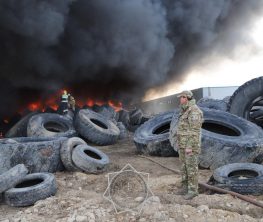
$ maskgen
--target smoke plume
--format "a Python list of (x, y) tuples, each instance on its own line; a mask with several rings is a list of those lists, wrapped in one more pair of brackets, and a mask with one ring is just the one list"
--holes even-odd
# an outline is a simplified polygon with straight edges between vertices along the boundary
[(124, 100), (129, 101), (133, 99), (142, 97), (147, 89), (159, 86), (168, 82), (172, 79), (183, 79), (190, 67), (208, 55), (215, 54), (231, 54), (239, 45), (250, 42), (247, 34), (255, 21), (263, 12), (263, 2), (259, 0), (128, 0), (65, 0), (61, 1), (47, 0), (1, 0), (0, 5), (0, 80), (1, 102), (0, 117), (15, 112), (21, 105), (34, 100), (44, 98), (62, 88), (69, 88), (76, 97), (86, 96), (92, 98)]

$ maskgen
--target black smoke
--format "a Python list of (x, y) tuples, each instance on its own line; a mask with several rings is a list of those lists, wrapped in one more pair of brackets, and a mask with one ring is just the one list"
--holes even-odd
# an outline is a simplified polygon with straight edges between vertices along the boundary
[(107, 0), (7, 0), (0, 0), (0, 71), (1, 79), (0, 84), (1, 100), (0, 116), (13, 113), (24, 104), (37, 99), (42, 99), (62, 88), (69, 88), (76, 97), (86, 96), (91, 98), (124, 100), (129, 101), (133, 99), (142, 97), (147, 89), (163, 85), (173, 79), (181, 80), (190, 68), (208, 55), (215, 54), (230, 54), (240, 45), (250, 42), (247, 35), (256, 19), (262, 14), (263, 4), (262, 0)]

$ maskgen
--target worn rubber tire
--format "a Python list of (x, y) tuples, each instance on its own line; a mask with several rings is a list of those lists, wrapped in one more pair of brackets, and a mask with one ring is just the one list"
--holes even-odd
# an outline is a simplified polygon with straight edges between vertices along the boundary
[(143, 115), (141, 120), (140, 124), (142, 124), (146, 122), (152, 118), (151, 116)]
[(64, 141), (61, 146), (60, 152), (60, 156), (63, 164), (68, 171), (79, 171), (80, 169), (73, 163), (72, 158), (72, 152), (74, 148), (76, 148), (77, 145), (85, 145), (86, 143), (85, 141), (80, 138), (76, 137), (72, 137)]
[[(57, 188), (55, 177), (53, 174), (47, 173), (33, 173), (35, 174), (30, 174), (25, 177), (18, 184), (17, 183), (15, 188), (12, 188), (8, 190), (4, 193), (4, 199), (6, 203), (10, 206), (14, 206), (18, 207), (27, 206), (33, 205), (36, 201), (48, 198), (49, 197), (55, 195)], [(27, 184), (31, 181), (36, 184), (35, 185), (27, 186)], [(21, 188), (19, 187), (22, 186)]]
[(98, 113), (99, 113), (109, 119), (114, 120), (112, 119), (116, 120), (117, 116), (116, 112), (115, 112), (114, 108), (106, 104), (107, 105), (98, 106), (94, 106), (93, 110)]
[(126, 110), (123, 109), (118, 112), (119, 114), (119, 116), (118, 121), (123, 123), (126, 127), (129, 125), (130, 118), (129, 116), (129, 112)]
[(15, 166), (18, 164), (23, 164), (26, 166), (30, 173), (41, 172), (54, 172), (59, 171), (65, 169), (60, 158), (60, 151), (61, 143), (68, 138), (63, 137), (59, 138), (48, 138), (26, 137), (19, 137), (17, 138), (12, 138), (12, 140), (8, 139), (0, 140), (0, 174)]
[(11, 188), (12, 188), (26, 176), (28, 172), (28, 170), (25, 166), (24, 164), (19, 164), (12, 168), (0, 175), (0, 194), (5, 191)]
[(136, 146), (138, 153), (143, 154), (147, 154), (155, 156), (162, 156), (166, 157), (173, 156), (178, 156), (178, 153), (174, 150), (169, 141), (169, 131), (170, 125), (174, 112), (167, 112), (157, 115), (149, 120), (142, 125), (135, 131), (134, 138), (134, 142)]
[(141, 124), (141, 120), (143, 116), (143, 113), (141, 109), (135, 109), (133, 110), (129, 113), (130, 125), (139, 125)]
[(117, 122), (117, 127), (119, 128), (120, 132), (119, 138), (120, 140), (124, 139), (128, 137), (128, 132), (126, 128), (122, 122)]
[(212, 109), (224, 111), (228, 110), (227, 109), (227, 103), (225, 101), (216, 99), (207, 98), (203, 98), (201, 99), (197, 102), (198, 107), (199, 106), (200, 107)]
[(100, 114), (97, 113), (88, 109), (83, 109), (78, 112), (78, 113), (74, 122), (75, 126), (76, 129), (79, 134), (86, 139), (98, 145), (109, 145), (114, 144), (117, 140), (119, 136), (120, 132), (117, 126), (111, 121)]
[(14, 137), (26, 137), (27, 135), (27, 126), (29, 121), (31, 117), (39, 113), (38, 111), (33, 111), (35, 112), (32, 112), (23, 117), (10, 129), (8, 131), (5, 135), (5, 137), (9, 138)]
[(202, 126), (202, 134), (201, 153), (199, 157), (199, 163), (201, 167), (214, 169), (223, 165), (231, 163), (240, 162), (253, 162), (256, 157), (262, 152), (263, 144), (263, 132), (261, 128), (254, 124), (244, 119), (227, 112), (202, 108), (204, 115), (204, 122)]
[[(222, 184), (226, 187), (235, 192), (237, 192), (243, 194), (248, 194), (259, 195), (263, 194), (263, 166), (258, 164), (248, 163), (235, 163), (231, 164), (225, 165), (216, 169), (213, 174), (214, 179), (220, 184)], [(235, 177), (240, 176), (246, 176), (249, 175), (249, 178), (244, 177), (240, 179)]]
[(142, 125), (128, 125), (127, 127), (128, 131), (133, 132), (133, 133)]
[(227, 96), (222, 99), (228, 106), (231, 96)]
[(84, 172), (97, 174), (98, 173), (104, 172), (109, 164), (109, 159), (107, 155), (97, 149), (92, 147), (88, 145), (79, 145), (73, 150), (72, 155), (72, 159), (75, 165), (79, 168), (83, 170)]
[(254, 158), (253, 163), (259, 164), (263, 164), (263, 153), (260, 153), (259, 155)]
[(262, 106), (263, 92), (263, 77), (259, 77), (251, 80), (247, 82), (242, 85), (235, 91), (231, 97), (229, 102), (228, 109), (229, 112), (244, 118), (248, 120), (256, 123), (260, 126), (263, 127), (262, 114), (261, 118), (255, 119), (250, 116), (250, 112), (252, 107), (258, 103), (261, 103), (258, 105)]
[(28, 136), (37, 137), (72, 137), (76, 135), (76, 132), (70, 119), (58, 114), (50, 113), (43, 113), (35, 115), (29, 120), (27, 128), (27, 134)]

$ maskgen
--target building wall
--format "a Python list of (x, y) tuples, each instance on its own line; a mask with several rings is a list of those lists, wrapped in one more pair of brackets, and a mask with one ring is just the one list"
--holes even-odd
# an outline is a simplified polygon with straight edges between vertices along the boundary
[[(138, 108), (142, 109), (145, 114), (147, 114), (151, 115), (160, 113), (173, 110), (174, 109), (179, 107), (179, 99), (177, 98), (177, 94), (169, 96), (160, 98), (157, 99), (144, 102), (131, 105), (128, 109), (131, 110), (137, 108)], [(233, 93), (238, 87), (206, 87), (204, 88), (200, 88), (192, 90), (194, 97), (197, 101), (203, 97), (207, 97), (217, 99), (222, 99), (227, 96), (231, 96)]]
[(232, 86), (228, 87), (207, 87), (203, 88), (203, 97), (207, 97), (217, 99), (222, 99), (226, 97), (227, 96), (231, 96), (238, 87), (239, 86)]

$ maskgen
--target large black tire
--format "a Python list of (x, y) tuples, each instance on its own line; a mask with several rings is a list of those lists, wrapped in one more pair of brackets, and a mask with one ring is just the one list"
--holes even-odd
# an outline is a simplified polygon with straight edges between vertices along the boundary
[(130, 125), (139, 125), (141, 124), (141, 120), (143, 116), (143, 113), (141, 109), (135, 109), (133, 110), (129, 113)]
[(55, 139), (46, 138), (26, 137), (20, 137), (18, 138), (12, 138), (12, 140), (8, 139), (0, 140), (0, 174), (15, 166), (18, 164), (23, 164), (26, 166), (30, 173), (37, 172), (54, 172), (59, 171), (65, 169), (60, 158), (60, 151), (61, 143), (68, 138), (63, 137)]
[(142, 125), (128, 125), (127, 127), (128, 131), (133, 132), (133, 133)]
[(56, 194), (57, 188), (55, 177), (53, 174), (47, 173), (36, 173), (34, 174), (30, 174), (25, 177), (18, 183), (15, 187), (8, 190), (4, 193), (4, 199), (6, 203), (10, 206), (14, 206), (18, 207), (27, 206), (33, 205), (36, 201), (43, 199), (45, 199)]
[(94, 105), (93, 110), (96, 112), (101, 114), (107, 118), (113, 120), (117, 120), (116, 117), (117, 119), (117, 115), (113, 107), (110, 106), (106, 104), (105, 105), (99, 106), (95, 106)]
[(27, 128), (27, 135), (33, 137), (72, 137), (76, 135), (76, 132), (70, 119), (58, 114), (50, 113), (42, 113), (34, 116), (29, 120)]
[(142, 124), (151, 119), (152, 117), (153, 116), (143, 115), (141, 120), (140, 124)]
[(38, 111), (33, 111), (35, 112), (30, 112), (30, 113), (23, 117), (10, 129), (8, 131), (5, 135), (5, 137), (9, 137), (7, 138), (14, 137), (26, 137), (27, 135), (27, 126), (30, 118), (35, 115), (39, 113)]
[(263, 132), (261, 128), (254, 124), (244, 119), (227, 112), (216, 110), (207, 109), (203, 108), (202, 110), (204, 114), (204, 122), (202, 126), (202, 138), (201, 153), (199, 157), (200, 165), (202, 167), (214, 169), (223, 165), (231, 163), (240, 162), (253, 162), (256, 157), (262, 152), (263, 146)]
[(27, 168), (23, 164), (19, 164), (12, 168), (0, 175), (0, 196), (1, 194), (1, 193), (11, 188), (12, 188), (26, 176), (28, 172)]
[(222, 99), (228, 106), (231, 96), (227, 96)]
[(98, 145), (107, 145), (114, 144), (117, 140), (119, 136), (120, 132), (118, 128), (113, 122), (106, 118), (102, 115), (92, 111), (88, 109), (83, 109), (78, 112), (78, 113), (74, 122), (75, 126), (76, 129), (79, 134), (86, 139)]
[(228, 109), (229, 112), (244, 118), (250, 121), (255, 123), (260, 126), (263, 127), (263, 112), (259, 115), (255, 115), (254, 112), (258, 111), (259, 107), (263, 108), (263, 77), (259, 77), (251, 80), (247, 82), (242, 85), (235, 91), (231, 97), (229, 102)]
[(128, 132), (126, 128), (122, 122), (117, 122), (117, 127), (119, 128), (120, 132), (119, 138), (120, 140), (124, 139), (128, 137)]
[(74, 149), (79, 145), (85, 145), (86, 143), (85, 141), (80, 138), (76, 137), (73, 137), (68, 139), (63, 142), (60, 151), (60, 156), (63, 163), (63, 164), (68, 171), (79, 171), (80, 169), (73, 163), (72, 158), (72, 153), (73, 149)]
[(248, 194), (259, 195), (263, 194), (263, 166), (258, 164), (248, 163), (235, 163), (231, 164), (225, 165), (216, 169), (213, 174), (214, 179), (222, 186), (223, 185), (224, 187), (236, 192), (243, 194)]
[(199, 106), (200, 107), (212, 109), (224, 111), (228, 110), (227, 109), (227, 103), (225, 101), (216, 99), (208, 98), (203, 98), (201, 99), (197, 102), (198, 107)]
[(98, 173), (104, 172), (109, 164), (109, 159), (107, 155), (97, 149), (87, 145), (79, 145), (73, 150), (72, 155), (72, 159), (76, 166), (84, 171), (84, 172), (97, 174)]
[(134, 137), (134, 141), (137, 148), (138, 153), (143, 154), (147, 154), (155, 156), (162, 156), (166, 157), (173, 156), (178, 156), (178, 153), (174, 150), (169, 141), (169, 133), (170, 125), (174, 112), (165, 112), (167, 113), (160, 114), (149, 120), (139, 127), (135, 132)]
[(119, 114), (119, 116), (118, 121), (123, 123), (127, 128), (128, 126), (130, 121), (129, 112), (126, 110), (123, 109), (118, 112)]

